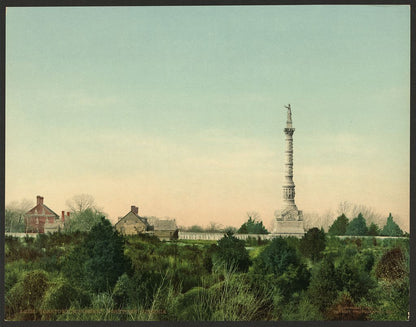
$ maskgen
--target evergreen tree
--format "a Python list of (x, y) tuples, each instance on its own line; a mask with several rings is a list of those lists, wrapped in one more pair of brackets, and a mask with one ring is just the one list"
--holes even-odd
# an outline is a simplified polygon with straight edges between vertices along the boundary
[(365, 218), (363, 217), (361, 213), (359, 213), (359, 215), (351, 221), (348, 225), (345, 235), (360, 236), (362, 236), (367, 235), (367, 231), (368, 231), (366, 224)]
[(277, 276), (282, 275), (287, 269), (289, 265), (297, 266), (300, 264), (300, 260), (296, 252), (296, 249), (288, 245), (286, 239), (279, 237), (275, 237), (272, 241), (258, 256), (255, 260), (255, 270), (259, 271), (264, 274), (273, 274)]
[(383, 228), (380, 234), (384, 236), (403, 236), (403, 232), (397, 224), (397, 223), (394, 222), (391, 213), (390, 213), (385, 226)]
[(315, 227), (316, 228), (309, 229), (305, 235), (304, 235), (300, 241), (300, 246), (299, 248), (301, 253), (306, 257), (311, 259), (315, 261), (322, 258), (322, 252), (325, 248), (326, 242), (325, 237), (325, 233), (323, 229), (319, 229)]
[(327, 258), (324, 258), (313, 275), (311, 281), (310, 285), (308, 289), (308, 294), (313, 304), (318, 307), (321, 312), (325, 312), (333, 303), (337, 296), (337, 292), (340, 288), (340, 283), (333, 262)]
[(258, 221), (254, 218), (251, 217), (253, 216), (249, 216), (249, 218), (240, 228), (237, 232), (237, 233), (242, 234), (268, 234), (267, 230), (264, 226), (262, 222), (263, 221)]
[(348, 260), (343, 260), (337, 268), (336, 272), (338, 276), (338, 280), (340, 284), (340, 288), (349, 293), (352, 297), (354, 301), (359, 301), (363, 297), (367, 295), (370, 289), (374, 288), (376, 285), (375, 281), (362, 266), (358, 266), (354, 261)]
[(368, 229), (367, 235), (370, 236), (378, 236), (380, 231), (379, 227), (374, 223), (371, 223)]
[(226, 269), (235, 269), (240, 272), (247, 272), (251, 263), (249, 255), (245, 247), (245, 242), (234, 237), (231, 232), (227, 232), (222, 239), (218, 240), (218, 246), (215, 253), (213, 255), (215, 261), (225, 265)]
[(310, 273), (305, 264), (301, 263), (300, 258), (295, 248), (290, 245), (287, 238), (277, 237), (272, 240), (272, 241), (255, 259), (252, 273), (263, 280), (269, 280), (269, 287), (275, 287), (287, 301), (294, 293), (304, 290), (308, 287), (310, 279)]
[(119, 277), (128, 269), (129, 265), (124, 253), (124, 241), (122, 236), (114, 229), (109, 220), (102, 217), (101, 222), (93, 227), (85, 240), (71, 252), (64, 263), (63, 272), (66, 277), (75, 283), (79, 283), (84, 287), (92, 291), (97, 292), (107, 291), (113, 287)]
[(349, 219), (345, 216), (345, 214), (340, 215), (342, 216), (337, 217), (337, 218), (331, 226), (329, 227), (328, 234), (333, 235), (344, 235), (346, 231), (347, 227), (349, 223)]

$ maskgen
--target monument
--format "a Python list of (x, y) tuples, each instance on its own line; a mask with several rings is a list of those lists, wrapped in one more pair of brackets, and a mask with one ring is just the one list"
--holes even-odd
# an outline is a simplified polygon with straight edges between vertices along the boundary
[(295, 185), (293, 181), (293, 136), (295, 129), (292, 125), (292, 118), (291, 108), (290, 104), (284, 107), (287, 109), (287, 117), (286, 128), (283, 129), (286, 136), (285, 167), (285, 179), (283, 185), (283, 201), (282, 210), (276, 210), (272, 233), (282, 236), (295, 236), (302, 237), (305, 233), (303, 225), (303, 213), (297, 207), (295, 203)]

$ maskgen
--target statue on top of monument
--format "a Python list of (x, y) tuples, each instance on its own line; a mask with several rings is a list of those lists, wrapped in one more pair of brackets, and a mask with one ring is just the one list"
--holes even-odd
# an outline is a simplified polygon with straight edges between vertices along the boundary
[(291, 107), (289, 103), (288, 106), (283, 106), (288, 109), (287, 114), (287, 123), (291, 123), (290, 124), (292, 123), (291, 111)]

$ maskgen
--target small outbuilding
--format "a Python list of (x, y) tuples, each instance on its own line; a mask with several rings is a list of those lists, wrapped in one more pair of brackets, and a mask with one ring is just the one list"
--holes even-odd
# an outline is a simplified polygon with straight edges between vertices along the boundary
[(168, 219), (162, 220), (155, 217), (150, 217), (152, 218), (148, 218), (148, 222), (152, 227), (153, 231), (153, 235), (157, 236), (159, 239), (163, 240), (167, 240), (178, 239), (178, 228), (175, 219)]

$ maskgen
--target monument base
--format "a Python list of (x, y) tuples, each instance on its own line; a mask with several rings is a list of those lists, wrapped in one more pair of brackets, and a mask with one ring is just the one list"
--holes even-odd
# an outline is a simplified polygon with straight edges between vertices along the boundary
[(303, 221), (281, 221), (275, 220), (274, 224), (274, 228), (272, 232), (273, 235), (280, 236), (290, 236), (303, 237), (305, 233), (305, 231), (303, 225)]

